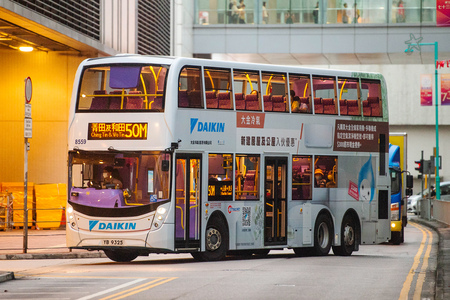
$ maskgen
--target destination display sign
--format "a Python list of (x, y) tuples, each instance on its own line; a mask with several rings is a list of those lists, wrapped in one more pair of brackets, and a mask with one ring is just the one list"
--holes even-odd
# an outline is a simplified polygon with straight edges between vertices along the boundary
[(232, 200), (233, 186), (233, 185), (232, 181), (215, 181), (211, 182), (211, 180), (208, 184), (208, 200)]
[(89, 123), (88, 132), (88, 139), (92, 140), (146, 140), (148, 132), (148, 123)]

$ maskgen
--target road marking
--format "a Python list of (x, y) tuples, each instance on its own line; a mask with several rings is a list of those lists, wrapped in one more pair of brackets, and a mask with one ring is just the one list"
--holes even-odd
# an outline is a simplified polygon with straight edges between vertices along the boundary
[(123, 288), (137, 283), (143, 281), (147, 279), (145, 278), (140, 278), (142, 279), (137, 279), (133, 281), (117, 286), (113, 288), (108, 289), (101, 292), (100, 292), (77, 299), (78, 300), (86, 300), (94, 298), (117, 290)]
[(413, 300), (420, 300), (421, 298), (421, 294), (423, 286), (425, 279), (426, 273), (425, 273), (428, 267), (428, 258), (429, 260), (432, 245), (432, 241), (433, 239), (432, 234), (429, 230), (424, 228), (424, 229), (427, 233), (429, 236), (428, 245), (423, 260), (423, 262), (420, 273), (419, 273), (416, 285), (416, 288), (414, 292)]
[(423, 276), (417, 276), (419, 277), (416, 283), (416, 287), (414, 293), (414, 299), (420, 299), (420, 295), (422, 290), (423, 282), (425, 278), (425, 272), (428, 265), (428, 259), (431, 251), (432, 243), (431, 245), (432, 239), (432, 233), (427, 230), (427, 233), (423, 228), (423, 227), (410, 221), (410, 224), (418, 229), (422, 232), (423, 236), (419, 249), (414, 258), (414, 262), (411, 268), (403, 285), (399, 298), (399, 300), (407, 299), (410, 291), (412, 282), (416, 273), (416, 269), (417, 269), (420, 263), (420, 259), (422, 255), (427, 239), (429, 232), (430, 237), (428, 241), (427, 250), (424, 256), (422, 265), (421, 272)]
[[(171, 281), (177, 278), (178, 277), (173, 277), (165, 278), (167, 277), (163, 277), (157, 279), (133, 288), (109, 296), (101, 299), (99, 300), (108, 300), (106, 299), (118, 300), (141, 292)], [(120, 297), (115, 297), (118, 296)]]

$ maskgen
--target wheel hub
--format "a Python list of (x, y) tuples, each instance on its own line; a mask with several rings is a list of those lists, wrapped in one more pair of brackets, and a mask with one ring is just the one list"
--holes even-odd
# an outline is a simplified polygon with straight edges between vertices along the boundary
[(322, 248), (324, 248), (327, 246), (329, 239), (329, 232), (327, 224), (323, 222), (323, 223), (320, 224), (318, 230), (318, 241)]
[(344, 241), (345, 245), (346, 245), (350, 246), (354, 244), (354, 240), (355, 238), (354, 234), (354, 230), (352, 226), (346, 225), (344, 229)]
[(208, 250), (212, 251), (216, 250), (221, 246), (222, 240), (220, 232), (217, 229), (213, 228), (209, 228), (206, 233), (206, 245), (208, 249)]

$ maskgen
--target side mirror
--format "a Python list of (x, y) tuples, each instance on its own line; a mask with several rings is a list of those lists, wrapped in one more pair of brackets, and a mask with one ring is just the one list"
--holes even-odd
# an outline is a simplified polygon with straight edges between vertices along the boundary
[(406, 188), (412, 189), (413, 187), (413, 176), (411, 175), (407, 175), (406, 180)]

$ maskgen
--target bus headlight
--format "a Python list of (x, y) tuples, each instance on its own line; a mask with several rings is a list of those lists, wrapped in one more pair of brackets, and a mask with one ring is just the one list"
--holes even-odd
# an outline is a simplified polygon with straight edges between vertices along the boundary
[(78, 230), (77, 224), (75, 219), (73, 207), (69, 205), (67, 205), (66, 210), (66, 219), (68, 223), (72, 229)]
[(167, 207), (170, 204), (165, 205), (162, 205), (157, 208), (151, 231), (156, 230), (160, 228), (166, 218), (168, 209), (167, 208)]
[(399, 221), (400, 219), (399, 203), (392, 203), (391, 206), (391, 220), (394, 221)]

